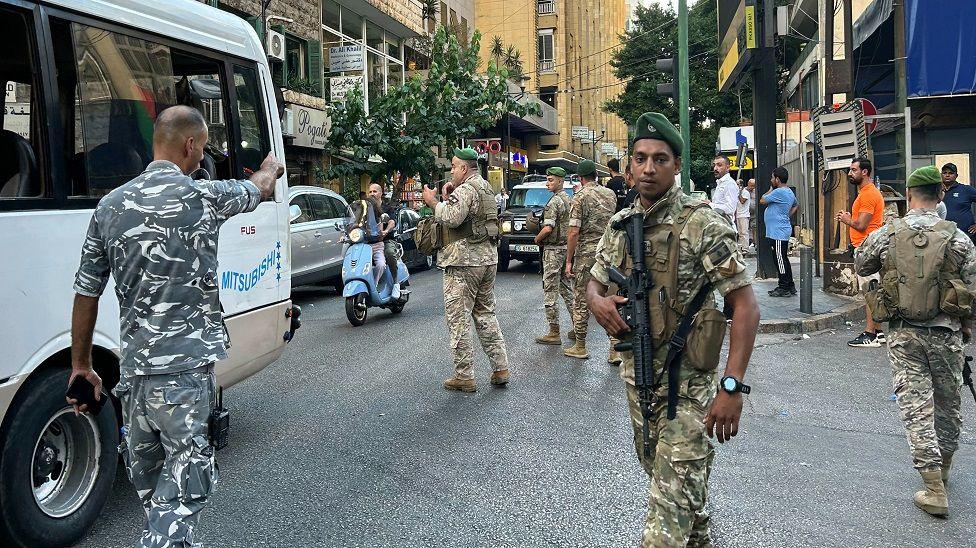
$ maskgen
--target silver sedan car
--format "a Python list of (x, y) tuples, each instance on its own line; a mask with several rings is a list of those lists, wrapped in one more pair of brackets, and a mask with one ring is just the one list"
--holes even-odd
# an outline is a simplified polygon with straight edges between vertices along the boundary
[(317, 283), (330, 283), (341, 288), (341, 271), (343, 256), (342, 232), (335, 225), (345, 219), (347, 203), (342, 196), (328, 189), (310, 186), (296, 186), (289, 189), (289, 206), (298, 206), (301, 212), (299, 216), (291, 221), (291, 231), (292, 287)]

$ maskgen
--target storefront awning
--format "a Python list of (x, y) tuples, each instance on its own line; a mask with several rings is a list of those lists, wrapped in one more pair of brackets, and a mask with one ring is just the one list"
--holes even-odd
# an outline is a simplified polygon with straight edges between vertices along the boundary
[(905, 37), (907, 89), (909, 98), (975, 94), (976, 88), (976, 35), (972, 30), (973, 1), (945, 0), (905, 0)]
[[(572, 173), (576, 172), (579, 162), (585, 159), (587, 159), (568, 151), (563, 150), (555, 152), (539, 152), (536, 159), (530, 162), (530, 168), (537, 167), (540, 172), (550, 167), (561, 167)], [(610, 177), (609, 169), (604, 165), (596, 163), (598, 176), (605, 177)]]

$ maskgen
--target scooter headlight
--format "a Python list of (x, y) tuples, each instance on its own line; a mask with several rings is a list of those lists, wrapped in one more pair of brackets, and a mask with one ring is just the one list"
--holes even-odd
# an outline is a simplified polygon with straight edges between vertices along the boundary
[(504, 221), (501, 228), (503, 233), (510, 233), (512, 230), (512, 225), (511, 221)]
[(364, 231), (359, 228), (355, 228), (349, 232), (349, 239), (351, 243), (355, 244), (363, 241), (364, 237)]

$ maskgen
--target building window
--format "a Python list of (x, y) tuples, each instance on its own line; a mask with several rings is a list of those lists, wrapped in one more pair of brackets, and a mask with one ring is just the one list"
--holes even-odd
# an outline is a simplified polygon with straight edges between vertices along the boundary
[(290, 35), (286, 35), (286, 62), (287, 77), (289, 80), (296, 79), (304, 79), (308, 76), (305, 63), (305, 49), (306, 45), (304, 41)]
[(554, 14), (556, 10), (555, 0), (537, 0), (537, 14), (542, 15)]
[(551, 86), (547, 87), (540, 88), (540, 99), (545, 103), (554, 108), (556, 107), (557, 86)]
[(470, 38), (469, 31), (468, 23), (467, 19), (462, 16), (460, 19), (460, 31), (462, 35), (462, 42), (467, 43)]
[(338, 3), (333, 0), (324, 0), (322, 4), (322, 24), (335, 31), (341, 30), (340, 9)]
[(448, 10), (447, 6), (445, 2), (440, 2), (440, 17), (441, 25), (446, 28), (448, 25)]
[(540, 29), (538, 32), (538, 44), (537, 48), (538, 54), (538, 62), (540, 72), (553, 72), (555, 67), (554, 54), (554, 38), (553, 29)]

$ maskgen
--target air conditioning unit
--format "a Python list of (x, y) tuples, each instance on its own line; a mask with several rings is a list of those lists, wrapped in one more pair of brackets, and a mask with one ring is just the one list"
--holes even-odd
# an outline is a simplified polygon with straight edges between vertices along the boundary
[(285, 38), (283, 34), (269, 29), (267, 32), (267, 55), (269, 59), (283, 62), (285, 57)]
[(292, 108), (285, 108), (281, 120), (281, 129), (283, 137), (294, 137), (294, 113)]

